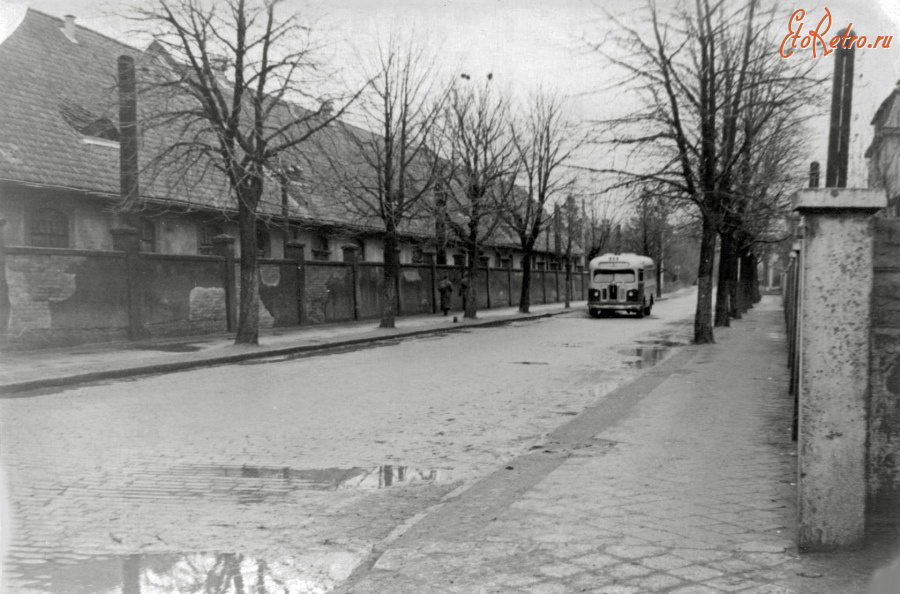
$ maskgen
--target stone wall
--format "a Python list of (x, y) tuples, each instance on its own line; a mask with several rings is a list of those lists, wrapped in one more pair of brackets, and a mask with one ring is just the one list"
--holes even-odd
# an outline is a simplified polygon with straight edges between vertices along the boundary
[[(0, 316), (0, 337), (8, 348), (44, 347), (129, 339), (129, 328), (137, 328), (138, 337), (184, 336), (228, 331), (226, 263), (224, 256), (209, 256), (142, 253), (127, 257), (125, 252), (15, 247), (0, 250), (0, 271)], [(370, 263), (357, 263), (354, 288), (354, 266), (348, 263), (262, 260), (260, 266), (259, 328), (380, 318), (383, 265)], [(405, 265), (401, 267), (400, 287), (401, 315), (431, 314), (437, 301), (436, 286), (447, 272), (454, 285), (452, 309), (460, 312), (463, 304), (458, 292), (463, 269), (458, 267)], [(490, 298), (491, 307), (509, 306), (508, 270), (491, 269)], [(479, 309), (484, 309), (488, 302), (487, 270), (479, 269), (475, 277)], [(234, 263), (233, 299), (238, 306), (240, 287), (239, 263)], [(532, 302), (543, 303), (539, 272), (532, 278), (542, 297)], [(135, 287), (137, 298), (129, 301), (129, 282)], [(555, 273), (547, 272), (547, 281), (555, 286)], [(513, 302), (518, 301), (518, 287), (514, 285)], [(511, 271), (514, 278), (521, 279), (521, 271)]]
[(142, 254), (140, 258), (143, 299), (143, 322), (150, 336), (166, 336), (222, 332), (226, 331), (224, 269), (224, 259), (213, 256), (183, 256), (152, 254)]
[(872, 330), (870, 368), (870, 388), (868, 470), (870, 496), (877, 499), (900, 491), (900, 219), (877, 218), (875, 222), (874, 281), (872, 300)]
[(122, 339), (126, 336), (128, 321), (125, 281), (125, 259), (120, 253), (65, 250), (7, 248), (5, 270), (8, 287), (9, 309), (7, 320), (6, 342), (13, 345), (30, 346), (62, 345)]

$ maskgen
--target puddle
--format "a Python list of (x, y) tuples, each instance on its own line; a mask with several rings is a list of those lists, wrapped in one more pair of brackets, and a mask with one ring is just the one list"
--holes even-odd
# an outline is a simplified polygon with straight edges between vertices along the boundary
[[(314, 490), (323, 491), (346, 490), (376, 490), (390, 487), (425, 483), (448, 482), (452, 479), (448, 469), (421, 469), (404, 466), (386, 465), (370, 468), (352, 468), (296, 469), (285, 467), (206, 465), (183, 465), (171, 468), (170, 475), (189, 476), (193, 478), (216, 477), (273, 480), (284, 490)], [(266, 493), (257, 492), (257, 496), (262, 498)]]
[(687, 343), (683, 342), (667, 340), (643, 340), (638, 342), (635, 344), (659, 348), (671, 348), (683, 346), (687, 346)]
[(17, 564), (14, 559), (5, 567), (4, 578), (24, 590), (49, 594), (160, 594), (164, 593), (231, 594), (301, 594), (325, 592), (331, 590), (348, 577), (360, 560), (359, 555), (336, 551), (277, 559), (264, 559), (232, 553), (197, 553), (106, 556), (67, 561), (47, 561), (29, 564)]
[(617, 349), (617, 352), (629, 358), (623, 362), (628, 366), (637, 369), (642, 369), (653, 366), (665, 359), (673, 348), (681, 346), (685, 346), (685, 343), (662, 340), (656, 341), (639, 341), (637, 344), (641, 346)]

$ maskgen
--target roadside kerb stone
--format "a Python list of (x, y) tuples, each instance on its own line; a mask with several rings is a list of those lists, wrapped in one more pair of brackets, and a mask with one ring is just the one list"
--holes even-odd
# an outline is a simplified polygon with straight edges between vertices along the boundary
[[(27, 391), (76, 385), (114, 379), (180, 371), (196, 368), (230, 364), (256, 359), (320, 352), (398, 339), (448, 333), (475, 328), (488, 328), (501, 326), (519, 321), (540, 319), (580, 311), (576, 309), (563, 309), (558, 311), (535, 314), (515, 314), (497, 318), (487, 318), (472, 320), (463, 319), (461, 323), (416, 329), (371, 330), (371, 322), (366, 324), (367, 329), (361, 329), (367, 335), (350, 339), (342, 339), (280, 347), (230, 346), (228, 354), (210, 350), (202, 353), (185, 353), (177, 360), (148, 364), (130, 364), (117, 368), (66, 374), (50, 375), (46, 377), (23, 381), (14, 381), (0, 384), (0, 399)], [(305, 341), (302, 333), (298, 333), (297, 341)], [(192, 337), (197, 340), (203, 337)]]

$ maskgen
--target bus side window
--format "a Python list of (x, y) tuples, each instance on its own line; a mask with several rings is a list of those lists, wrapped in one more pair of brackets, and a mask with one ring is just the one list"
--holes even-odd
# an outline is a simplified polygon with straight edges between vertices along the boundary
[(641, 269), (638, 272), (638, 280), (642, 282), (644, 279), (644, 271), (645, 270)]

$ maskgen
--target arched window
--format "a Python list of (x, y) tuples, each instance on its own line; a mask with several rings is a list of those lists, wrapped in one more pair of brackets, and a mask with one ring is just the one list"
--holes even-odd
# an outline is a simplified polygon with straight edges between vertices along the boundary
[(213, 252), (213, 238), (224, 233), (223, 229), (220, 225), (213, 223), (203, 223), (199, 229), (199, 253), (205, 255), (211, 255)]
[(65, 248), (69, 247), (69, 228), (68, 217), (62, 212), (53, 208), (42, 208), (33, 212), (30, 222), (29, 231), (29, 244), (36, 247), (48, 247)]
[(156, 230), (154, 222), (150, 219), (146, 218), (141, 218), (139, 223), (140, 245), (140, 251), (143, 252), (150, 253), (155, 252), (157, 248), (156, 243)]

